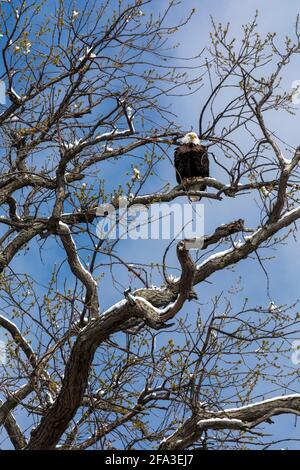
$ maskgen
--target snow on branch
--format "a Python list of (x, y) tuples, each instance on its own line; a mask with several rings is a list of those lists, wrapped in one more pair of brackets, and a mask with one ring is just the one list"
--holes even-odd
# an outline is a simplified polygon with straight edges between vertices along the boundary
[(283, 414), (291, 414), (300, 415), (300, 394), (291, 394), (293, 395), (280, 396), (258, 402), (240, 407), (227, 409), (215, 412), (204, 409), (200, 407), (194, 411), (194, 414), (184, 422), (182, 426), (178, 429), (170, 436), (162, 441), (160, 447), (161, 450), (179, 450), (187, 448), (197, 442), (201, 436), (202, 432), (206, 430), (220, 430), (227, 429), (249, 431), (263, 422), (270, 423), (270, 417)]

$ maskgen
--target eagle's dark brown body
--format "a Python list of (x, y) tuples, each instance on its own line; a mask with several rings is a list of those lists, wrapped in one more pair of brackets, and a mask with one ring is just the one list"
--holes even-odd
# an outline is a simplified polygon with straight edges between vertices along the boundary
[[(209, 177), (209, 161), (207, 153), (207, 148), (202, 145), (197, 145), (190, 143), (192, 144), (184, 144), (178, 147), (175, 151), (174, 156), (175, 160), (174, 160), (176, 172), (176, 177), (178, 184), (184, 184), (185, 180), (197, 177)], [(198, 188), (192, 188), (201, 191), (206, 191), (206, 185), (202, 184), (196, 187)]]

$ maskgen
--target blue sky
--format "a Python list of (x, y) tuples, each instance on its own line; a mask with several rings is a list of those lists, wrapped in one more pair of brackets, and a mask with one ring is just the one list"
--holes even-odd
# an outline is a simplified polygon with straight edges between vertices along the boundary
[[(178, 7), (179, 16), (195, 6), (197, 11), (190, 24), (181, 30), (178, 36), (182, 44), (177, 55), (193, 55), (209, 43), (210, 15), (213, 15), (215, 20), (223, 23), (230, 22), (231, 34), (238, 40), (241, 36), (241, 25), (252, 20), (257, 9), (259, 13), (258, 22), (260, 34), (265, 34), (270, 31), (277, 31), (278, 42), (293, 30), (296, 16), (300, 9), (296, 2), (264, 1), (226, 1), (214, 0), (207, 2), (185, 0), (183, 6)], [(270, 298), (266, 295), (267, 281), (264, 273), (255, 260), (247, 260), (239, 263), (234, 269), (234, 274), (229, 271), (214, 274), (211, 279), (212, 283), (199, 286), (197, 290), (199, 297), (203, 303), (221, 291), (227, 292), (234, 284), (240, 275), (243, 280), (244, 290), (235, 298), (236, 306), (246, 297), (252, 298), (252, 303), (266, 307)], [(290, 238), (287, 244), (271, 254), (277, 258), (266, 263), (270, 274), (270, 296), (277, 305), (290, 304), (299, 299), (299, 286), (300, 266), (298, 261), (299, 251), (299, 244)], [(220, 224), (245, 216), (246, 225), (255, 226), (257, 210), (254, 199), (251, 204), (248, 197), (221, 201), (222, 203), (205, 200), (205, 233), (209, 233)], [(173, 100), (173, 108), (178, 115), (178, 122), (186, 129), (192, 127), (197, 130), (200, 107), (207, 95), (207, 89), (205, 85), (197, 95)], [(300, 111), (298, 109), (294, 117), (277, 113), (270, 114), (268, 124), (286, 141), (295, 148), (300, 142), (299, 123)], [(132, 259), (133, 254), (136, 261), (144, 262), (157, 260), (163, 251), (163, 243), (144, 241), (139, 243), (127, 241), (121, 250), (126, 260)], [(290, 415), (274, 419), (274, 425), (266, 427), (266, 432), (272, 433), (277, 439), (299, 437), (299, 426), (295, 427), (295, 418)], [(300, 79), (300, 58), (298, 55), (284, 72), (282, 87), (289, 90), (293, 81)], [(163, 181), (174, 181), (173, 169), (168, 163), (164, 163), (159, 174)], [(271, 384), (261, 384), (256, 393), (268, 393)], [(298, 448), (298, 443), (288, 443), (288, 448)], [(175, 255), (169, 257), (170, 263), (176, 264)], [(190, 311), (190, 307), (184, 307), (182, 313)], [(285, 447), (285, 444), (279, 444), (276, 448)], [(216, 176), (213, 167), (211, 176)], [(289, 367), (297, 367), (289, 363)]]
[[(300, 3), (290, 0), (283, 2), (276, 0), (232, 0), (192, 1), (188, 0), (184, 2), (184, 8), (196, 7), (197, 11), (191, 22), (192, 26), (181, 32), (183, 48), (187, 53), (193, 52), (200, 43), (204, 48), (208, 43), (208, 35), (210, 27), (210, 14), (215, 20), (223, 23), (230, 22), (230, 32), (238, 40), (241, 36), (241, 24), (245, 24), (254, 17), (257, 9), (259, 13), (258, 19), (259, 31), (263, 34), (272, 31), (276, 31), (279, 41), (292, 32), (294, 27), (296, 15), (300, 12)], [(271, 276), (270, 291), (272, 299), (278, 304), (289, 304), (299, 298), (299, 277), (300, 273), (299, 254), (299, 244), (289, 237), (289, 242), (274, 253), (276, 260), (272, 260), (268, 265)], [(244, 281), (245, 289), (240, 295), (252, 297), (258, 304), (266, 305), (267, 300), (265, 295), (267, 282), (262, 270), (252, 261), (247, 260), (240, 263), (235, 270), (235, 276), (241, 275)], [(246, 213), (246, 223), (251, 217), (251, 210), (244, 206), (244, 201), (240, 199), (234, 201), (225, 201), (220, 204), (205, 201), (206, 216), (205, 220), (206, 226), (215, 226), (219, 222), (233, 220), (235, 215), (244, 217)], [(299, 108), (294, 117), (286, 115), (273, 114), (270, 118), (269, 125), (273, 130), (278, 130), (281, 137), (295, 148), (300, 142), (299, 122), (300, 114)], [(275, 419), (275, 424), (267, 427), (266, 431), (272, 433), (279, 438), (299, 438), (299, 426), (295, 426), (295, 418), (288, 416)], [(200, 89), (198, 101), (193, 97), (187, 98), (180, 103), (180, 118), (183, 124), (187, 121), (197, 129), (197, 116), (201, 107), (202, 91)], [(300, 79), (300, 58), (298, 55), (285, 71), (282, 86), (289, 90), (293, 81)], [(215, 292), (216, 287), (226, 289), (224, 272), (213, 276), (211, 285), (200, 286), (200, 298), (207, 297)], [(288, 448), (300, 448), (297, 443), (292, 444), (288, 443)], [(233, 282), (234, 276), (230, 275), (229, 279)], [(192, 123), (191, 116), (196, 116)]]
[[(252, 19), (257, 9), (259, 11), (258, 24), (262, 34), (272, 31), (276, 31), (280, 40), (293, 29), (296, 16), (300, 9), (299, 3), (291, 0), (284, 2), (277, 0), (212, 0), (208, 1), (194, 0), (184, 0), (183, 5), (177, 7), (176, 17), (184, 16), (190, 9), (196, 7), (196, 13), (189, 24), (178, 33), (177, 39), (182, 43), (177, 56), (194, 54), (209, 44), (210, 15), (214, 16), (215, 20), (223, 23), (230, 22), (232, 35), (239, 39), (241, 35), (241, 25)], [(253, 299), (253, 304), (267, 306), (270, 300), (266, 294), (267, 281), (264, 272), (258, 266), (255, 260), (245, 260), (235, 267), (234, 272), (228, 271), (215, 274), (210, 280), (211, 284), (205, 283), (197, 288), (199, 298), (204, 304), (213, 296), (222, 291), (227, 292), (236, 282), (240, 275), (243, 279), (244, 289), (235, 300), (237, 306), (245, 296)], [(277, 258), (267, 263), (270, 274), (270, 296), (277, 305), (293, 303), (299, 296), (299, 278), (300, 274), (299, 255), (299, 244), (290, 238), (288, 244), (279, 248), (274, 254)], [(220, 224), (231, 221), (236, 218), (245, 217), (246, 225), (252, 226), (256, 221), (255, 199), (249, 202), (248, 198), (226, 199), (222, 202), (205, 200), (205, 233), (209, 233)], [(14, 262), (14, 266), (18, 271), (38, 274), (41, 283), (47, 284), (54, 259), (61, 260), (61, 252), (57, 250), (54, 240), (48, 240), (45, 246), (46, 250), (41, 264), (36, 246), (33, 247), (34, 252), (17, 258)], [(154, 241), (149, 240), (136, 242), (128, 240), (120, 243), (118, 254), (126, 260), (144, 263), (161, 261), (161, 257), (168, 242)], [(164, 98), (173, 105), (173, 110), (178, 116), (178, 123), (185, 129), (193, 128), (197, 131), (199, 111), (208, 92), (205, 85), (196, 95), (182, 98)], [(269, 127), (280, 132), (280, 136), (294, 147), (300, 144), (299, 122), (300, 108), (294, 117), (274, 113), (269, 116)], [(275, 424), (267, 430), (278, 437), (299, 437), (299, 426), (293, 428), (294, 418), (288, 416), (275, 419)], [(159, 177), (153, 177), (148, 184), (148, 191), (152, 188), (159, 189), (166, 181), (175, 184), (174, 169), (167, 160), (159, 166)], [(101, 291), (101, 305), (103, 309), (122, 298), (122, 288), (118, 293), (112, 286), (107, 276), (99, 287)], [(114, 187), (131, 167), (125, 159), (122, 163), (107, 164), (105, 177), (110, 179), (109, 186)], [(282, 86), (290, 89), (292, 82), (300, 79), (300, 55), (285, 71)], [(174, 250), (169, 257), (170, 264), (177, 265)], [(120, 278), (125, 287), (129, 283), (126, 276)], [(217, 177), (218, 169), (212, 166), (211, 174)], [(160, 6), (169, 2), (160, 0), (153, 0)], [(66, 266), (62, 272), (72, 281)], [(297, 444), (289, 444), (289, 448), (297, 448)], [(192, 309), (183, 308), (183, 314)], [(154, 281), (159, 282), (159, 278), (155, 276)]]

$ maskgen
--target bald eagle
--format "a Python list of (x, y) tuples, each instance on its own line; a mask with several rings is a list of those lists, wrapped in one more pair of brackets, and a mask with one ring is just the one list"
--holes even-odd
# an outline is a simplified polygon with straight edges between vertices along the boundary
[[(209, 161), (206, 147), (201, 144), (201, 142), (196, 133), (192, 132), (188, 132), (180, 141), (181, 145), (175, 150), (174, 157), (174, 161), (176, 172), (176, 179), (178, 184), (184, 184), (194, 178), (199, 177), (209, 177)], [(206, 184), (198, 184), (191, 187), (191, 190), (202, 191), (206, 190)], [(191, 201), (198, 201), (202, 198), (198, 196), (190, 196)]]

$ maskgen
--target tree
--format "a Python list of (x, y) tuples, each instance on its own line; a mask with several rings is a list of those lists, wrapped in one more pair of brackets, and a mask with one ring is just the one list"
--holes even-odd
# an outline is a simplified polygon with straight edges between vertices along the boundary
[[(0, 328), (7, 333), (6, 363), (2, 365), (0, 423), (15, 449), (63, 449), (112, 448), (133, 449), (238, 448), (273, 445), (276, 435), (269, 443), (261, 427), (276, 415), (300, 413), (300, 394), (292, 393), (298, 372), (288, 362), (291, 351), (290, 343), (300, 329), (296, 303), (277, 307), (271, 298), (268, 306), (255, 305), (255, 300), (243, 297), (237, 284), (229, 296), (215, 286), (211, 302), (207, 304), (206, 283), (219, 274), (229, 279), (233, 275), (227, 268), (254, 257), (269, 279), (267, 267), (271, 251), (295, 234), (300, 211), (298, 195), (300, 150), (288, 144), (269, 127), (274, 112), (293, 112), (293, 99), (297, 90), (280, 92), (281, 74), (300, 50), (299, 19), (292, 37), (279, 45), (273, 32), (262, 38), (257, 31), (257, 17), (243, 28), (244, 37), (238, 45), (230, 36), (229, 27), (213, 23), (210, 45), (194, 57), (182, 58), (176, 51), (176, 32), (189, 23), (192, 13), (175, 24), (172, 19), (181, 2), (172, 0), (153, 13), (153, 0), (105, 1), (98, 7), (92, 0), (69, 6), (65, 1), (45, 2), (9, 2), (0, 4), (3, 75), (9, 104), (1, 104), (1, 305)], [(135, 249), (123, 254), (129, 242), (96, 237), (96, 225), (109, 215), (96, 209), (106, 204), (118, 210), (121, 200), (150, 207), (159, 202), (188, 201), (195, 183), (159, 188), (161, 164), (172, 168), (173, 146), (189, 127), (181, 128), (170, 106), (174, 97), (195, 94), (209, 83), (210, 89), (200, 110), (199, 134), (207, 143), (217, 177), (205, 178), (208, 190), (199, 194), (204, 202), (211, 200), (216, 211), (242, 197), (244, 208), (256, 203), (252, 227), (241, 218), (227, 221), (203, 237), (201, 250), (189, 251), (186, 239), (162, 245), (157, 262), (136, 262)], [(179, 261), (174, 269), (174, 253)], [(179, 276), (170, 275), (176, 268)]]

